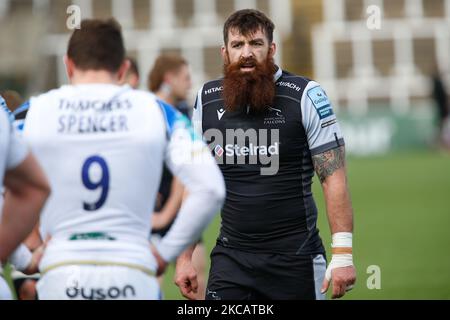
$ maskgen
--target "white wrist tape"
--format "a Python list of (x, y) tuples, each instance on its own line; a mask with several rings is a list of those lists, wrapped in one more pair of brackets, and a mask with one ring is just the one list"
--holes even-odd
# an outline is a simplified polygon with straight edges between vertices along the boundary
[(32, 258), (32, 254), (28, 248), (23, 244), (21, 244), (13, 253), (10, 257), (10, 259), (9, 259), (11, 263), (17, 270), (22, 271), (26, 269), (28, 269), (27, 268), (31, 262)]
[[(330, 262), (326, 271), (325, 277), (329, 281), (331, 280), (332, 270), (337, 268), (341, 268), (351, 266), (353, 266), (353, 257), (351, 253), (346, 253), (342, 254), (333, 254)], [(352, 233), (343, 232), (341, 233), (337, 233), (332, 235), (332, 248), (346, 248), (351, 250), (352, 246)]]
[(352, 248), (352, 233), (346, 232), (339, 232), (341, 233), (336, 233), (332, 235), (332, 248), (340, 248), (344, 247), (348, 248)]

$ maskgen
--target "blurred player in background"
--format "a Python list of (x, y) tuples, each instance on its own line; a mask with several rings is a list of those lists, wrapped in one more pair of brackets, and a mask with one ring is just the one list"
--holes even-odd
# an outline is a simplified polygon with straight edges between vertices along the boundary
[[(37, 296), (36, 287), (37, 280), (39, 276), (38, 274), (34, 275), (27, 275), (17, 270), (13, 270), (11, 275), (18, 300), (36, 300)], [(9, 109), (15, 116), (17, 109), (19, 114), (20, 112), (19, 107), (24, 103), (23, 99), (18, 92), (11, 90), (7, 90), (0, 93), (3, 97)], [(41, 246), (42, 242), (38, 231), (38, 227), (36, 227), (30, 236), (25, 239), (24, 243), (32, 252), (36, 250)]]
[(130, 57), (125, 58), (128, 60), (130, 65), (128, 70), (125, 75), (124, 75), (120, 81), (121, 86), (122, 85), (126, 84), (130, 85), (133, 89), (138, 89), (140, 84), (140, 75), (137, 63), (135, 59)]
[(3, 98), (10, 111), (13, 112), (20, 106), (23, 104), (23, 100), (19, 93), (15, 91), (11, 90), (7, 90), (0, 92), (0, 94)]
[[(277, 47), (273, 41), (274, 23), (258, 10), (240, 10), (231, 15), (224, 25), (224, 46), (222, 50), (225, 78), (206, 83), (199, 92), (193, 118), (194, 125), (202, 132), (215, 153), (226, 182), (227, 196), (222, 212), (222, 224), (217, 244), (211, 255), (211, 266), (206, 296), (207, 300), (302, 299), (323, 299), (331, 281), (333, 285), (333, 298), (341, 297), (352, 288), (356, 277), (352, 255), (353, 213), (346, 179), (344, 140), (329, 100), (319, 83), (285, 72), (273, 63)], [(333, 241), (331, 263), (326, 271), (325, 252), (317, 227), (317, 210), (311, 191), (314, 168), (322, 184)], [(183, 294), (189, 299), (195, 280), (189, 267), (190, 256), (188, 252), (178, 259), (176, 280)]]
[[(181, 56), (174, 54), (163, 54), (156, 59), (153, 67), (149, 74), (148, 81), (149, 90), (155, 93), (158, 98), (174, 106), (188, 118), (191, 110), (186, 108), (187, 104), (188, 95), (192, 85), (190, 71), (187, 61)], [(184, 187), (176, 177), (173, 177), (169, 170), (165, 166), (161, 183), (159, 188), (158, 199), (154, 215), (152, 216), (153, 236), (154, 241), (166, 234), (176, 217), (182, 203), (184, 191)], [(197, 300), (204, 300), (206, 281), (205, 277), (206, 269), (205, 249), (201, 240), (197, 245), (193, 255), (193, 264), (198, 273), (198, 289)]]
[(187, 117), (191, 118), (192, 111), (187, 102), (192, 85), (191, 75), (188, 63), (182, 56), (175, 54), (162, 54), (156, 59), (153, 67), (148, 76), (148, 89), (153, 92), (162, 100), (174, 106)]
[(440, 147), (444, 147), (450, 150), (450, 138), (446, 135), (450, 135), (447, 128), (450, 124), (450, 116), (449, 118), (450, 111), (449, 102), (449, 98), (442, 75), (437, 66), (436, 65), (434, 74), (432, 76), (432, 97), (436, 106), (437, 119), (438, 125), (438, 138), (437, 140)]
[[(224, 196), (223, 178), (203, 142), (192, 134), (190, 122), (170, 106), (157, 100), (153, 94), (118, 85), (128, 68), (120, 25), (114, 20), (83, 20), (80, 30), (75, 30), (70, 39), (65, 60), (67, 73), (71, 84), (29, 100), (24, 126), (24, 134), (49, 178), (53, 192), (41, 216), (41, 235), (51, 237), (39, 267), (43, 275), (38, 284), (39, 299), (136, 299), (143, 300), (160, 298), (160, 289), (155, 275), (163, 272), (168, 262), (174, 259), (191, 243), (195, 241), (220, 207)], [(189, 193), (180, 210), (178, 218), (168, 233), (151, 253), (148, 238), (151, 228), (151, 218), (164, 163), (185, 185)]]
[(49, 186), (42, 170), (24, 142), (17, 135), (11, 123), (13, 119), (2, 97), (0, 95), (0, 180), (7, 190), (3, 201), (3, 195), (0, 195), (1, 220), (0, 225), (0, 299), (11, 299), (11, 293), (6, 283), (2, 277), (2, 265), (8, 260), (18, 269), (28, 273), (35, 273), (40, 256), (40, 250), (33, 255), (25, 245), (19, 245), (31, 232), (39, 220), (39, 215), (50, 192)]

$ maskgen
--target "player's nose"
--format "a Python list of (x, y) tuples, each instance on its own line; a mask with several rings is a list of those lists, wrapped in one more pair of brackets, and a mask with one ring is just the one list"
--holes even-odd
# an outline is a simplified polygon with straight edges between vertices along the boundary
[(243, 58), (247, 58), (254, 57), (254, 54), (250, 45), (247, 44), (243, 46), (241, 56)]

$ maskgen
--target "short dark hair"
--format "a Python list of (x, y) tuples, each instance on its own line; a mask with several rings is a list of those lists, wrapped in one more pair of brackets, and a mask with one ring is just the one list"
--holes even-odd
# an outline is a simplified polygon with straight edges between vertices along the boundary
[(97, 19), (86, 19), (81, 22), (81, 28), (74, 31), (70, 39), (67, 52), (68, 57), (75, 63), (76, 67), (82, 70), (106, 70), (112, 72), (117, 72), (125, 59), (125, 48), (120, 25), (114, 18), (105, 20)]
[(273, 34), (275, 27), (274, 23), (262, 12), (254, 9), (244, 9), (235, 12), (228, 18), (224, 25), (223, 31), (223, 35), (225, 47), (228, 43), (228, 36), (230, 29), (235, 29), (239, 31), (243, 36), (248, 36), (260, 29), (265, 32), (270, 44), (273, 40)]
[(138, 78), (140, 75), (138, 65), (136, 59), (130, 57), (125, 58), (130, 62), (130, 67), (128, 71), (129, 74), (135, 74)]
[(150, 91), (155, 92), (159, 90), (164, 80), (164, 76), (169, 72), (176, 72), (183, 66), (188, 64), (186, 60), (181, 56), (177, 54), (161, 54), (156, 60), (152, 69), (149, 74), (148, 79), (148, 87)]

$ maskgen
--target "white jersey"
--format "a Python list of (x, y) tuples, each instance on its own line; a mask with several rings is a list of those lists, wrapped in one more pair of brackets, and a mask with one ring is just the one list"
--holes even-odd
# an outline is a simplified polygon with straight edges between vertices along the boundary
[[(3, 180), (5, 171), (16, 167), (24, 161), (28, 153), (28, 149), (26, 145), (14, 130), (12, 124), (11, 125), (12, 118), (10, 113), (3, 98), (0, 95), (0, 182), (0, 220), (1, 220), (3, 201)], [(3, 271), (0, 263), (0, 273)]]
[[(12, 169), (18, 166), (25, 158), (28, 152), (26, 145), (22, 140), (16, 133), (11, 123), (12, 119), (11, 115), (9, 111), (3, 98), (0, 95), (0, 180), (3, 185), (4, 172), (9, 169)], [(1, 196), (0, 199), (1, 202)]]
[[(62, 265), (71, 263), (128, 265), (154, 271), (157, 264), (149, 249), (148, 235), (151, 229), (151, 218), (165, 160), (172, 172), (180, 178), (188, 189), (193, 190), (198, 201), (208, 201), (210, 190), (219, 189), (218, 197), (199, 214), (193, 206), (185, 205), (185, 213), (195, 220), (194, 226), (186, 226), (190, 221), (181, 221), (176, 229), (183, 232), (172, 232), (159, 248), (161, 254), (167, 261), (172, 260), (192, 241), (220, 207), (223, 193), (223, 181), (219, 171), (202, 140), (195, 137), (188, 121), (170, 107), (157, 100), (154, 95), (146, 92), (133, 90), (129, 87), (104, 84), (87, 84), (89, 85), (66, 86), (31, 99), (24, 126), (24, 135), (44, 170), (50, 182), (52, 193), (41, 215), (41, 232), (43, 238), (52, 237), (39, 267), (43, 271)], [(178, 156), (191, 156), (200, 153), (206, 162), (201, 165), (179, 160)], [(205, 170), (211, 181), (197, 175), (196, 167)]]

